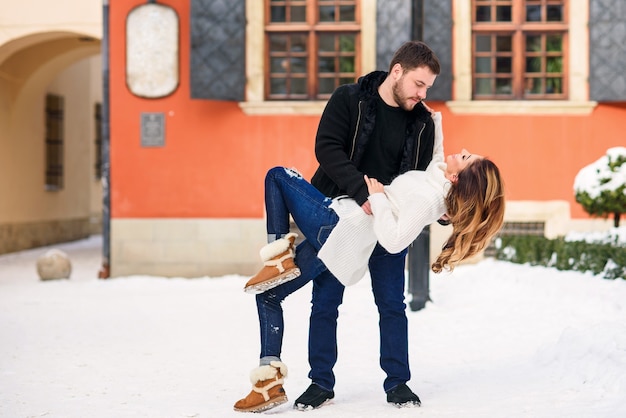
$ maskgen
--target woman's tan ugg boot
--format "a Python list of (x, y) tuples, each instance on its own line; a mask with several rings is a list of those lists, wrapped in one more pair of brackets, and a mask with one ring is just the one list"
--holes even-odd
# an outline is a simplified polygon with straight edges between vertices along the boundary
[(279, 239), (264, 246), (260, 251), (260, 256), (264, 266), (258, 273), (247, 282), (244, 288), (244, 292), (255, 294), (261, 293), (276, 286), (300, 276), (300, 270), (296, 265), (294, 260), (295, 254), (295, 247), (294, 242), (298, 235), (294, 233), (289, 233), (284, 237)]
[(287, 366), (283, 363), (279, 361), (273, 361), (268, 365), (261, 366), (251, 371), (250, 380), (253, 385), (252, 390), (246, 397), (236, 402), (234, 406), (234, 411), (245, 412), (261, 412), (275, 407), (284, 403), (288, 400), (285, 392), (282, 386), (284, 382), (283, 378), (287, 376)]

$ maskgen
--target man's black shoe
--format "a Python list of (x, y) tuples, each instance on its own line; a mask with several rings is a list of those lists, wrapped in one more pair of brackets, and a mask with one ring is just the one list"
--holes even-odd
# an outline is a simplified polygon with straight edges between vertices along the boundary
[(390, 403), (399, 408), (408, 407), (417, 407), (421, 406), (421, 402), (418, 396), (412, 392), (410, 388), (405, 384), (403, 383), (390, 390), (387, 393), (387, 402)]
[(301, 411), (305, 411), (315, 409), (320, 407), (329, 400), (334, 398), (334, 392), (326, 390), (314, 383), (312, 383), (307, 389), (294, 403), (294, 408)]

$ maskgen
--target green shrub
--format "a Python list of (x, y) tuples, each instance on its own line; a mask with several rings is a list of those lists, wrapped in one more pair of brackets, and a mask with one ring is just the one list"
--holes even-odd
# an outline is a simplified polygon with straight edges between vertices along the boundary
[(567, 241), (563, 238), (549, 239), (539, 236), (502, 236), (497, 238), (496, 245), (496, 259), (522, 264), (537, 265), (556, 268), (560, 270), (571, 270), (583, 272), (589, 271), (608, 279), (626, 279), (626, 246), (619, 245), (616, 238), (615, 243), (590, 243), (582, 241)]

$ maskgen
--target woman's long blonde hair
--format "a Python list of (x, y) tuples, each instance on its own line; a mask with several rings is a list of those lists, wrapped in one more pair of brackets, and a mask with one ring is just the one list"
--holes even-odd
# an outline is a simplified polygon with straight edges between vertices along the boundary
[(488, 244), (491, 239), (500, 229), (503, 223), (505, 206), (504, 186), (497, 166), (486, 157), (473, 162), (458, 173), (458, 179), (451, 187), (446, 197), (447, 214), (453, 226), (453, 232), (444, 245), (441, 253), (433, 264), (432, 269), (436, 274), (445, 269), (452, 271), (459, 262), (483, 250)]

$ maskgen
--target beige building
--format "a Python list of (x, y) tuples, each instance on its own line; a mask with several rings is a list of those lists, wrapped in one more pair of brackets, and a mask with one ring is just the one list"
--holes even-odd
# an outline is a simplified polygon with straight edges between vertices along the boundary
[(82, 238), (101, 230), (102, 196), (100, 169), (98, 108), (102, 101), (102, 67), (101, 62), (102, 0), (67, 0), (51, 3), (33, 0), (15, 2), (3, 1), (0, 7), (0, 254), (48, 244)]

